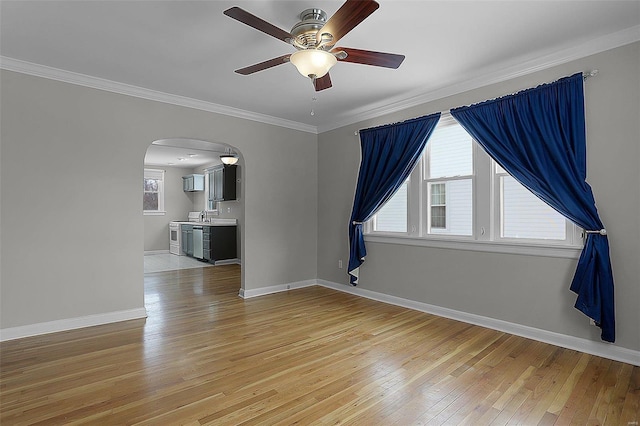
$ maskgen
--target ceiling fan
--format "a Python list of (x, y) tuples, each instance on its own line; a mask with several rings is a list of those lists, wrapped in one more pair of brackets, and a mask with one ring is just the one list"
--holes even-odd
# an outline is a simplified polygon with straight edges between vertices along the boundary
[(347, 0), (332, 17), (327, 20), (327, 14), (321, 9), (306, 9), (300, 15), (301, 21), (296, 24), (289, 33), (238, 7), (233, 7), (224, 11), (225, 15), (294, 46), (297, 50), (293, 54), (288, 54), (234, 71), (244, 76), (289, 62), (293, 63), (301, 74), (311, 79), (317, 92), (333, 87), (328, 71), (338, 61), (355, 63), (397, 69), (406, 56), (394, 54), (342, 47), (334, 47), (337, 42), (376, 10), (380, 6), (375, 0)]

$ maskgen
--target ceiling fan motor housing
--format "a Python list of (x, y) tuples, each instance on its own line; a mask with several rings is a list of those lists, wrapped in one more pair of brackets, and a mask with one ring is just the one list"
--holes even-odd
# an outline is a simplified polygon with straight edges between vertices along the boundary
[(290, 33), (295, 36), (294, 46), (299, 49), (306, 49), (318, 47), (320, 41), (316, 39), (317, 32), (323, 27), (327, 20), (327, 14), (323, 10), (315, 8), (307, 9), (300, 13), (300, 21), (291, 29)]

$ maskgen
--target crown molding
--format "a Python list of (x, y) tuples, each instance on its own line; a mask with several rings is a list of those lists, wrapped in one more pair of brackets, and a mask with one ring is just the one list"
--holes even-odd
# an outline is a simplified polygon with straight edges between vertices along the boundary
[(546, 69), (595, 54), (640, 41), (640, 24), (633, 27), (600, 37), (575, 46), (544, 55), (534, 54), (523, 57), (516, 58), (516, 63), (506, 67), (502, 64), (487, 69), (483, 72), (475, 72), (462, 82), (427, 92), (418, 91), (400, 96), (402, 97), (388, 99), (375, 106), (370, 105), (344, 115), (342, 120), (334, 122), (329, 125), (318, 126), (318, 134), (362, 121), (379, 117), (450, 96), (512, 79)]
[(21, 73), (136, 97), (220, 114), (310, 133), (317, 134), (396, 112), (450, 96), (533, 73), (634, 42), (640, 41), (640, 25), (639, 25), (542, 56), (534, 54), (516, 59), (516, 63), (510, 66), (502, 65), (487, 69), (480, 73), (476, 72), (462, 82), (427, 92), (418, 91), (382, 101), (377, 104), (365, 106), (343, 115), (343, 119), (324, 125), (315, 126), (258, 113), (177, 95), (157, 91), (37, 64), (6, 57), (0, 55), (0, 68)]
[(120, 94), (196, 109), (277, 126), (310, 133), (317, 134), (317, 127), (298, 122), (204, 101), (182, 96), (171, 94), (82, 74), (42, 65), (16, 59), (0, 55), (0, 68), (6, 70), (59, 81)]

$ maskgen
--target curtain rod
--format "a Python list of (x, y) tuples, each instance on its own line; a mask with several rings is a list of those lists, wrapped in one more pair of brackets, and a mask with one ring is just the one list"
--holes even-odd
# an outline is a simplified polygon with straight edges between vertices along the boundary
[[(597, 76), (599, 74), (599, 70), (597, 69), (592, 69), (594, 70), (587, 71), (583, 71), (582, 76), (583, 76), (583, 80), (587, 80), (589, 78)], [(359, 135), (359, 131), (357, 130), (353, 132), (355, 136)]]
[(586, 71), (582, 73), (583, 77), (584, 80), (588, 79), (588, 78), (597, 76), (599, 74), (599, 70), (598, 69), (594, 69), (590, 71)]

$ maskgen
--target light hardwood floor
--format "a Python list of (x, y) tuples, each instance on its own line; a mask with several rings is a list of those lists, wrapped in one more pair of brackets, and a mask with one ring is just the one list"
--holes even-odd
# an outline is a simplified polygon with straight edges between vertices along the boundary
[(0, 425), (32, 424), (163, 425), (313, 424), (406, 425), (498, 425), (507, 424), (534, 425), (636, 425), (640, 417), (640, 368), (625, 364), (319, 287), (312, 287), (245, 300), (238, 297), (240, 270), (237, 264), (148, 274), (144, 277), (148, 320), (138, 320), (0, 343)]

